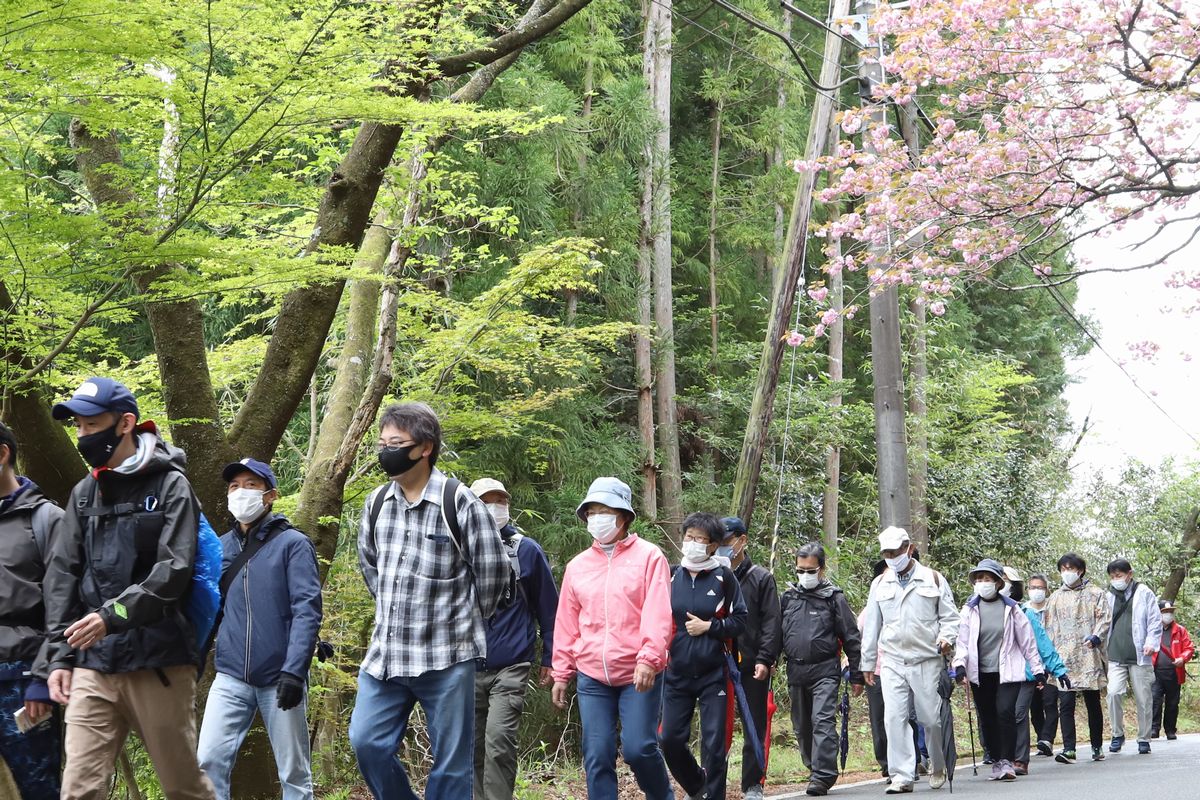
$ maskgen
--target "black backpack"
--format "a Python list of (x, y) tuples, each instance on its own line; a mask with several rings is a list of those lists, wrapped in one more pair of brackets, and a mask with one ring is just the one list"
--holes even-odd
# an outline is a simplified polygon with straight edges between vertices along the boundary
[[(443, 490), (441, 509), (443, 522), (451, 533), (451, 539), (467, 571), (476, 601), (476, 605), (482, 617), (482, 608), (476, 582), (476, 575), (472, 561), (467, 556), (462, 544), (462, 530), (457, 516), (456, 499), (464, 484), (452, 477), (447, 477)], [(518, 594), (525, 596), (519, 582), (520, 571), (516, 556), (519, 539), (515, 541), (511, 547), (504, 543), (510, 566), (508, 578), (496, 610), (500, 611), (512, 606)], [(375, 537), (375, 528), (388, 492), (388, 486), (377, 489), (369, 515), (369, 531), (372, 541)]]

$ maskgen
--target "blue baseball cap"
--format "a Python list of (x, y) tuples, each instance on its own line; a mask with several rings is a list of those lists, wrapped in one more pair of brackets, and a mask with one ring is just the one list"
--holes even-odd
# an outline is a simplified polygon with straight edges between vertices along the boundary
[(73, 417), (95, 416), (106, 412), (129, 413), (139, 417), (139, 409), (135, 398), (127, 387), (111, 378), (101, 377), (91, 377), (77, 389), (70, 400), (56, 404), (52, 407), (52, 417), (57, 420), (66, 420)]
[(242, 472), (249, 472), (263, 479), (267, 484), (269, 489), (277, 488), (276, 478), (269, 464), (248, 457), (236, 462), (231, 463), (224, 467), (222, 473), (222, 479), (228, 484), (235, 476)]
[(594, 480), (590, 486), (587, 495), (577, 508), (576, 514), (582, 520), (586, 520), (584, 509), (589, 503), (600, 503), (613, 509), (626, 511), (636, 518), (636, 513), (631, 505), (632, 493), (629, 486), (615, 477), (602, 477)]
[(723, 518), (721, 521), (726, 532), (725, 534), (726, 538), (747, 534), (748, 532), (743, 520), (740, 517), (732, 516)]

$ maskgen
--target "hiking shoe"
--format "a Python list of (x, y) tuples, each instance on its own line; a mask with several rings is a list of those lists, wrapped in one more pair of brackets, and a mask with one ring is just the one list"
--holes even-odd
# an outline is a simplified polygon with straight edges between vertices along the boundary
[(995, 763), (995, 761), (990, 754), (985, 751), (982, 759), (982, 763), (986, 765), (990, 765)]
[(935, 790), (943, 787), (947, 781), (947, 773), (943, 771), (932, 773), (929, 779), (930, 788)]
[(1056, 762), (1064, 764), (1072, 764), (1076, 763), (1076, 750), (1062, 750), (1055, 757)]
[(1001, 761), (997, 761), (992, 764), (991, 773), (988, 780), (996, 781), (1001, 779), (1004, 773), (1003, 765)]
[(1178, 738), (1176, 732), (1170, 732), (1166, 734), (1166, 739), (1169, 741), (1174, 741)]
[(1014, 767), (1016, 776), (1023, 776), (1028, 775), (1028, 762), (1014, 761)]
[(928, 775), (930, 772), (930, 760), (927, 758), (923, 758), (918, 761), (916, 773), (918, 775)]
[(886, 788), (885, 794), (913, 793), (913, 783), (893, 783)]
[(755, 785), (744, 790), (743, 796), (744, 800), (764, 800), (763, 788), (759, 785)]
[(1139, 741), (1138, 744), (1138, 754), (1150, 754), (1151, 750), (1150, 741)]
[(1118, 737), (1114, 736), (1111, 741), (1109, 747), (1109, 751), (1113, 753), (1120, 752), (1125, 742), (1125, 737), (1123, 736)]
[(827, 785), (822, 782), (813, 780), (809, 783), (806, 789), (806, 795), (811, 796), (824, 796), (828, 794), (829, 788)]
[(1160, 733), (1156, 730), (1152, 730), (1149, 739), (1156, 739), (1160, 738)]
[(1105, 755), (1103, 751), (1102, 747), (1092, 747), (1092, 761), (1101, 761), (1105, 759)]
[(1039, 740), (1036, 745), (1038, 754), (1047, 757), (1054, 757), (1052, 742), (1045, 740)]
[(1017, 776), (1013, 762), (1006, 760), (1001, 760), (1000, 764), (1002, 768), (1002, 773), (999, 780), (1004, 781), (1010, 781), (1015, 780)]

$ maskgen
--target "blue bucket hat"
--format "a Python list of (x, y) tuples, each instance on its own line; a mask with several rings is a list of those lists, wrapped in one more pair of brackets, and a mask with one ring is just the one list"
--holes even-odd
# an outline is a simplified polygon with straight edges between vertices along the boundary
[(231, 463), (224, 467), (222, 473), (222, 479), (227, 483), (233, 479), (237, 474), (247, 471), (261, 478), (266, 482), (269, 489), (277, 488), (276, 478), (269, 464), (252, 458), (244, 458), (240, 461)]
[(100, 377), (91, 377), (78, 388), (70, 400), (56, 404), (52, 407), (52, 417), (57, 420), (66, 420), (73, 417), (95, 416), (106, 412), (129, 413), (139, 416), (139, 410), (136, 400), (130, 390), (122, 384), (110, 378)]
[(1007, 581), (1003, 566), (993, 559), (985, 558), (980, 561), (976, 566), (968, 575), (968, 580), (973, 580), (977, 574), (984, 573), (992, 575), (998, 578), (1003, 582)]
[(576, 516), (585, 521), (584, 510), (589, 503), (599, 503), (614, 509), (626, 511), (636, 518), (636, 513), (631, 505), (632, 493), (629, 485), (614, 477), (602, 477), (594, 480), (590, 486), (587, 494), (576, 510)]

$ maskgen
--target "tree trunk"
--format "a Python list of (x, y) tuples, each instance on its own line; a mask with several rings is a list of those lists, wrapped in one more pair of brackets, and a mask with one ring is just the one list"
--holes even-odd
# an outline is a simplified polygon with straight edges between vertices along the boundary
[[(826, 481), (822, 503), (822, 521), (823, 543), (832, 562), (831, 570), (836, 574), (839, 537), (840, 471), (841, 447), (835, 443), (827, 448), (825, 469)], [(830, 383), (837, 387), (843, 379), (844, 373), (843, 355), (845, 322), (841, 314), (844, 307), (844, 277), (840, 269), (829, 276), (829, 290), (830, 308), (838, 313), (837, 320), (828, 328), (828, 374)], [(843, 398), (839, 387), (829, 398), (830, 416), (839, 415)], [(830, 120), (829, 151), (836, 151), (841, 128), (836, 121)], [(840, 256), (840, 238), (834, 242), (837, 249), (835, 256)]]
[[(874, 293), (870, 300), (872, 366), (874, 385), (874, 403), (880, 527), (897, 526), (907, 529), (912, 528), (901, 355), (898, 289), (892, 286)], [(864, 97), (869, 97), (869, 89), (883, 80), (882, 67), (867, 57), (866, 53), (875, 51), (878, 41), (869, 44), (860, 54), (859, 73)], [(886, 105), (873, 105), (871, 109), (870, 125), (887, 124)], [(875, 0), (858, 0), (856, 12), (870, 19), (875, 9)], [(874, 152), (871, 136), (863, 135), (863, 149), (869, 153)]]
[[(652, 235), (653, 215), (653, 163), (647, 153), (641, 168), (640, 182), (642, 189), (639, 211), (640, 220), (637, 265), (637, 312), (640, 329), (635, 335), (634, 351), (638, 398), (638, 421), (639, 437), (642, 450), (642, 501), (643, 517), (650, 522), (656, 521), (658, 516), (657, 487), (658, 469), (654, 418), (652, 333), (654, 329), (653, 306), (654, 259)], [(655, 24), (657, 6), (650, 0), (644, 4), (643, 72), (648, 93), (652, 86), (654, 61), (654, 40), (652, 36)]]
[[(735, 478), (732, 512), (749, 524), (754, 510), (759, 479), (773, 416), (782, 359), (798, 285), (803, 279), (815, 174), (806, 170), (799, 177), (790, 220), (782, 267), (773, 272), (772, 303), (754, 393)], [(805, 160), (812, 160), (825, 152), (833, 109), (833, 96), (819, 91), (815, 99), (805, 152)], [(820, 83), (827, 86), (839, 82), (842, 39), (830, 32), (826, 37)], [(833, 19), (847, 16), (849, 0), (834, 0)]]
[(710, 328), (710, 371), (716, 375), (719, 359), (719, 327), (717, 269), (719, 255), (717, 245), (717, 228), (718, 206), (720, 195), (720, 158), (722, 117), (724, 106), (724, 98), (719, 98), (714, 110), (712, 126), (712, 166), (710, 180), (710, 204), (708, 226), (709, 284)]
[(642, 224), (649, 227), (642, 236), (649, 245), (652, 265), (657, 373), (655, 387), (658, 441), (662, 459), (662, 521), (671, 537), (682, 520), (682, 484), (677, 403), (673, 311), (671, 196), (670, 173), (672, 26), (670, 0), (656, 0), (647, 5), (643, 68), (656, 128), (646, 147), (644, 178), (648, 195), (648, 216), (643, 215)]
[(1159, 598), (1172, 602), (1177, 602), (1179, 592), (1192, 564), (1200, 553), (1200, 507), (1192, 509), (1181, 537), (1179, 548), (1173, 558), (1172, 568), (1163, 585)]
[[(788, 97), (788, 79), (781, 76), (777, 82), (776, 95), (776, 106), (779, 117), (779, 124), (774, 147), (770, 155), (769, 167), (773, 169), (783, 165), (785, 158), (785, 126), (783, 122), (783, 113), (787, 107)], [(787, 225), (787, 209), (782, 201), (778, 200), (774, 204), (774, 226), (773, 247), (768, 257), (768, 274), (772, 276), (782, 263), (782, 259), (785, 242), (785, 233)], [(782, 11), (783, 16), (782, 33), (790, 39), (792, 28), (792, 13), (785, 8)]]

